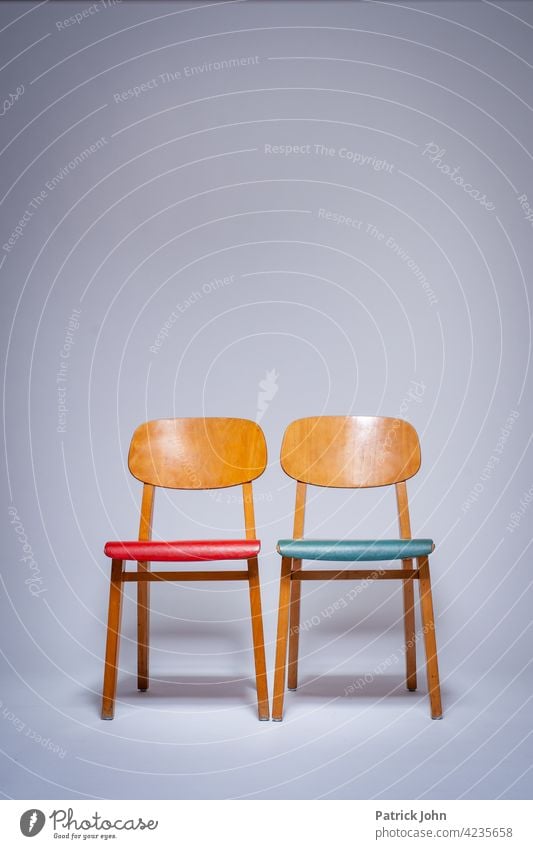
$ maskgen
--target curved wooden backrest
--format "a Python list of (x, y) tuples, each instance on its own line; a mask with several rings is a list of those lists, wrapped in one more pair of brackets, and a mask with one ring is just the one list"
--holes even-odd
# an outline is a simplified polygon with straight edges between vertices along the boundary
[(320, 486), (356, 488), (390, 485), (406, 480), (417, 473), (421, 461), (419, 441), (415, 429), (408, 423), (400, 419), (384, 417), (317, 416), (294, 421), (286, 428), (281, 449), (281, 466), (289, 476), (301, 482)]
[(267, 457), (265, 438), (262, 429), (254, 422), (245, 418), (182, 418), (153, 420), (138, 426), (132, 438), (128, 459), (128, 465), (131, 473), (142, 482), (160, 487), (197, 490), (227, 487), (249, 482), (260, 476), (266, 467)]

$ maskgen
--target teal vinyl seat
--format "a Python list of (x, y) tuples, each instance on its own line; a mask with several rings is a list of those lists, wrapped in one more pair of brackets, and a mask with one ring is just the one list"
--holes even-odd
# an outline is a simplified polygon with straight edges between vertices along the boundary
[(307, 539), (281, 539), (277, 545), (277, 550), (280, 555), (299, 560), (344, 561), (377, 561), (410, 559), (429, 555), (434, 549), (434, 542), (430, 539), (391, 539), (363, 540), (335, 539), (329, 540)]

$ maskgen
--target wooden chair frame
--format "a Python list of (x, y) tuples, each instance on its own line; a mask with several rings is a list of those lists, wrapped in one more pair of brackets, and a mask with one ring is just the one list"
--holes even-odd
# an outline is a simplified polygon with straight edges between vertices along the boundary
[[(163, 419), (145, 423), (135, 431), (130, 447), (129, 468), (133, 475), (143, 482), (139, 532), (139, 541), (151, 541), (155, 490), (157, 486), (178, 489), (208, 489), (242, 485), (246, 540), (256, 540), (256, 531), (252, 481), (263, 473), (266, 466), (266, 447), (263, 432), (256, 423), (243, 419), (200, 418), (196, 419)], [(248, 557), (246, 570), (204, 571), (200, 570), (152, 571), (150, 562), (138, 561), (138, 571), (127, 571), (121, 559), (112, 559), (101, 715), (103, 719), (113, 719), (116, 695), (123, 591), (123, 583), (137, 582), (138, 689), (143, 692), (149, 688), (149, 647), (150, 583), (163, 581), (248, 581), (249, 592), (259, 720), (269, 720), (269, 710), (258, 556)]]
[[(293, 533), (294, 540), (303, 539), (307, 485), (354, 488), (395, 485), (400, 539), (412, 540), (406, 479), (415, 475), (420, 466), (420, 451), (418, 437), (413, 427), (403, 420), (384, 417), (349, 417), (325, 416), (298, 420), (289, 425), (285, 433), (281, 453), (281, 463), (285, 472), (297, 481)], [(417, 689), (414, 581), (418, 581), (431, 715), (432, 719), (442, 719), (442, 710), (430, 573), (428, 556), (416, 557), (416, 568), (412, 559), (402, 560), (402, 569), (302, 569), (302, 560), (282, 556), (281, 567), (272, 720), (282, 721), (286, 676), (288, 664), (287, 687), (291, 690), (297, 690), (301, 594), (301, 581), (306, 580), (401, 580), (403, 584), (403, 613), (406, 654), (406, 686), (411, 692)]]

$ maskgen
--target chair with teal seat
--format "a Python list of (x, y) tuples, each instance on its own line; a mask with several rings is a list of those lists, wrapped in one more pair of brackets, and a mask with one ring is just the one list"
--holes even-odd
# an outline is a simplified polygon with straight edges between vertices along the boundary
[[(385, 417), (320, 416), (301, 419), (291, 423), (285, 432), (281, 450), (281, 465), (286, 474), (297, 481), (293, 538), (278, 540), (277, 551), (282, 556), (272, 719), (282, 720), (288, 654), (288, 689), (297, 689), (301, 580), (342, 580), (395, 579), (403, 582), (404, 627), (406, 658), (406, 682), (408, 690), (417, 690), (414, 582), (419, 584), (422, 629), (426, 655), (427, 677), (432, 719), (442, 719), (442, 712), (429, 563), (429, 555), (435, 547), (431, 539), (412, 539), (406, 481), (418, 472), (421, 461), (419, 440), (415, 430), (407, 421)], [(360, 488), (395, 485), (400, 537), (396, 539), (303, 539), (307, 485), (341, 488)], [(401, 568), (384, 568), (380, 565), (369, 569), (345, 569), (345, 562), (368, 562), (401, 561)], [(302, 569), (303, 560), (342, 563), (338, 569)]]

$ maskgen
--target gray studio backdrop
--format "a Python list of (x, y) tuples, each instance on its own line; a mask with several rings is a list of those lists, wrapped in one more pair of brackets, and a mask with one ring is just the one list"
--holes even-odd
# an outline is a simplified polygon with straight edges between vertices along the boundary
[[(1, 3), (1, 264), (5, 366), (1, 705), (2, 793), (14, 798), (523, 798), (531, 795), (531, 500), (529, 377), (531, 245), (533, 220), (531, 62), (533, 5), (528, 2), (117, 2)], [(110, 562), (102, 554), (104, 540), (137, 535), (140, 486), (126, 470), (130, 434), (140, 422), (159, 417), (217, 415), (259, 420), (269, 444), (269, 469), (255, 485), (269, 671), (272, 667), (279, 567), (275, 540), (290, 535), (294, 487), (277, 465), (283, 429), (293, 418), (319, 414), (374, 414), (405, 417), (420, 431), (423, 468), (409, 486), (414, 533), (437, 540), (432, 562), (445, 721), (431, 722), (419, 644), (420, 689), (415, 694), (404, 691), (400, 585), (379, 582), (350, 596), (351, 584), (306, 585), (302, 598), (301, 689), (287, 697), (283, 724), (257, 722), (247, 592), (240, 584), (153, 587), (152, 690), (136, 692), (133, 593), (127, 589), (116, 720), (103, 724), (98, 717)], [(379, 492), (316, 492), (309, 503), (307, 535), (395, 536), (394, 494)], [(238, 536), (242, 526), (240, 494), (159, 493), (154, 532), (160, 538)]]

